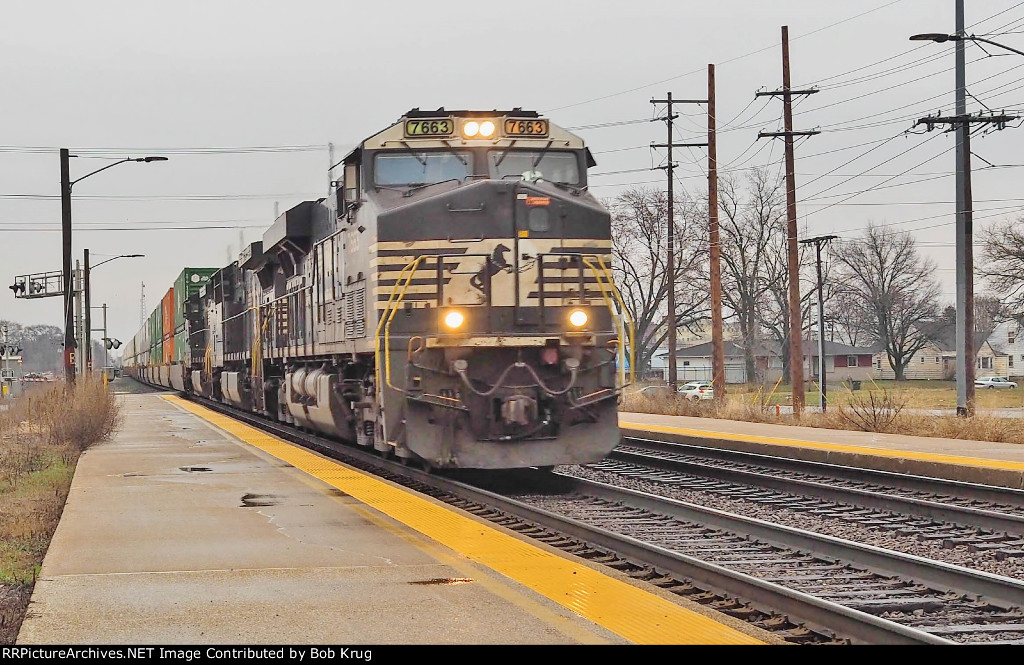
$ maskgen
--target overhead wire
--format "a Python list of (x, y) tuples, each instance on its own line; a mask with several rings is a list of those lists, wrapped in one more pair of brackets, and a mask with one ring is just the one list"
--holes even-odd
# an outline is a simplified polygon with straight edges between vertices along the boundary
[[(631, 93), (689, 76), (705, 72), (704, 67), (687, 72), (627, 89), (577, 102), (548, 109), (545, 113), (549, 113), (592, 103)], [(802, 39), (834, 27), (897, 4), (903, 0), (893, 0), (885, 4), (794, 37), (790, 41)], [(719, 62), (718, 65), (730, 64), (775, 48), (779, 46), (780, 42), (775, 43), (723, 61)]]

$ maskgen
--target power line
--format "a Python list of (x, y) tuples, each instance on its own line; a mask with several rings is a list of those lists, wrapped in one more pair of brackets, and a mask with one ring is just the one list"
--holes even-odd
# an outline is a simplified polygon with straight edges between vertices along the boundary
[[(93, 156), (97, 157), (114, 154), (119, 155), (134, 153), (163, 153), (181, 155), (230, 154), (261, 153), (286, 153), (326, 151), (327, 145), (313, 144), (309, 145), (247, 146), (225, 147), (178, 147), (142, 148), (138, 147), (130, 148), (78, 148), (72, 149), (81, 156)], [(0, 145), (0, 153), (45, 153), (58, 152), (61, 147), (53, 146), (30, 146)]]
[[(547, 114), (595, 102), (639, 91), (644, 89), (674, 81), (681, 78), (705, 72), (704, 67), (660, 80), (638, 86), (628, 89), (549, 109), (543, 113)], [(792, 39), (795, 41), (813, 35), (839, 25), (897, 4), (903, 0), (893, 0), (885, 4), (803, 34)], [(732, 63), (773, 49), (779, 46), (781, 42), (777, 42), (770, 45), (717, 63), (721, 65)]]
[[(76, 195), (74, 200), (121, 201), (139, 201), (160, 200), (193, 201), (242, 200), (277, 199), (300, 198), (304, 200), (320, 198), (321, 193), (294, 193), (272, 194), (198, 194), (176, 195)], [(0, 199), (25, 200), (59, 200), (61, 195), (30, 194), (0, 194)]]

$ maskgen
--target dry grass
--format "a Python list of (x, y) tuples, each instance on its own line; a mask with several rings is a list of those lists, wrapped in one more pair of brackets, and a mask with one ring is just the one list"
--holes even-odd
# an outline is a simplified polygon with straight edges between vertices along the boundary
[(112, 435), (120, 424), (119, 404), (99, 381), (80, 379), (74, 393), (66, 394), (63, 385), (32, 391), (5, 404), (8, 408), (0, 413), (0, 644), (11, 644), (16, 637), (42, 560), (61, 514), (78, 457), (87, 447)]
[(621, 409), (627, 412), (688, 416), (835, 429), (983, 441), (991, 441), (1024, 444), (1024, 419), (1001, 417), (980, 405), (974, 418), (968, 418), (917, 411), (918, 396), (913, 388), (896, 388), (879, 383), (860, 391), (845, 389), (829, 393), (830, 410), (826, 413), (808, 411), (798, 422), (791, 414), (777, 413), (776, 406), (785, 403), (785, 395), (768, 387), (751, 387), (744, 391), (730, 390), (725, 403), (717, 406), (711, 401), (696, 402), (672, 395), (654, 396), (631, 394), (625, 396)]

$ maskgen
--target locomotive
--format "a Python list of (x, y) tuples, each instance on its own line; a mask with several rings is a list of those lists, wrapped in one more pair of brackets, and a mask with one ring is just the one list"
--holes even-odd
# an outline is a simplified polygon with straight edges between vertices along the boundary
[(249, 244), (234, 263), (219, 269), (186, 268), (149, 322), (128, 345), (123, 364), (135, 378), (215, 400), (431, 468), (512, 468), (595, 462), (605, 457), (618, 442), (617, 403), (623, 388), (631, 381), (632, 326), (611, 276), (610, 215), (588, 191), (587, 169), (596, 163), (581, 139), (531, 111), (446, 111), (411, 110), (387, 128), (361, 142), (338, 164), (341, 177), (323, 200), (301, 202), (278, 217), (259, 241)]

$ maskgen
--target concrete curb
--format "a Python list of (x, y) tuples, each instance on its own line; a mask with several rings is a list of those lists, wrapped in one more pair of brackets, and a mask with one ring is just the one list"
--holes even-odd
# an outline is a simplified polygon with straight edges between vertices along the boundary
[(784, 457), (795, 459), (937, 478), (1017, 489), (1024, 489), (1024, 471), (975, 466), (904, 458), (898, 456), (900, 451), (893, 451), (894, 457), (802, 447), (800, 440), (794, 439), (791, 446), (731, 439), (720, 436), (697, 436), (685, 434), (621, 427), (622, 436), (656, 439), (699, 446), (718, 447), (722, 449)]

